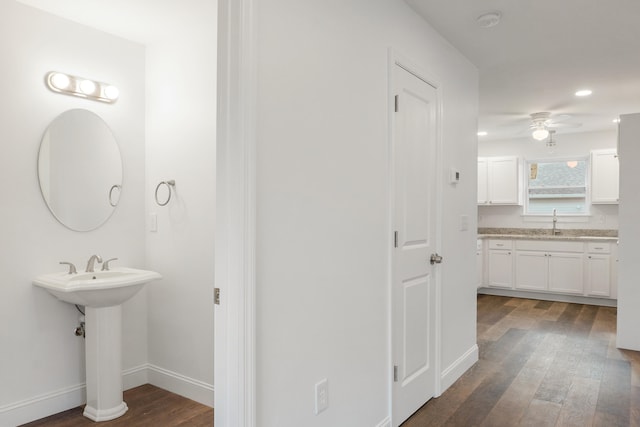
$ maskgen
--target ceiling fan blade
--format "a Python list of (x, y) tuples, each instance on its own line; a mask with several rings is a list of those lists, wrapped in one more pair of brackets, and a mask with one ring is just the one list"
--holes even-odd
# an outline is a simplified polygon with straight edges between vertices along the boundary
[(582, 126), (582, 124), (580, 123), (570, 123), (558, 122), (560, 123), (555, 122), (551, 122), (551, 123), (546, 124), (546, 127), (554, 129), (563, 128), (577, 128)]
[(572, 116), (568, 114), (559, 114), (557, 115), (552, 115), (550, 119), (552, 123), (553, 122), (555, 123), (559, 122), (563, 122), (572, 118)]

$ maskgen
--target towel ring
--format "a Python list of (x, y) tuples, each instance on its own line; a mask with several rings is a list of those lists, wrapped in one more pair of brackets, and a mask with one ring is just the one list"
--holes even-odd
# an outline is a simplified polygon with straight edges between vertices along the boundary
[[(157, 186), (155, 190), (155, 199), (156, 203), (160, 206), (165, 206), (169, 203), (170, 199), (171, 201), (172, 191), (175, 187), (175, 182), (174, 180), (170, 180), (168, 181), (161, 181)], [(160, 188), (162, 185), (166, 185), (168, 189), (168, 196), (165, 202), (160, 202), (158, 196), (158, 192)]]
[(119, 190), (118, 195), (118, 200), (119, 202), (119, 193), (121, 189), (121, 185), (115, 184), (110, 188), (108, 198), (110, 206), (115, 207), (117, 206), (118, 202), (113, 202), (113, 191), (114, 189), (118, 189)]

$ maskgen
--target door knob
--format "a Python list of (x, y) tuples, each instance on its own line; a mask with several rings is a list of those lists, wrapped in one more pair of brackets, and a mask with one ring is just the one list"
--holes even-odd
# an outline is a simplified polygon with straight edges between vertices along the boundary
[(443, 257), (439, 255), (436, 253), (435, 253), (430, 256), (430, 264), (438, 264), (442, 263)]

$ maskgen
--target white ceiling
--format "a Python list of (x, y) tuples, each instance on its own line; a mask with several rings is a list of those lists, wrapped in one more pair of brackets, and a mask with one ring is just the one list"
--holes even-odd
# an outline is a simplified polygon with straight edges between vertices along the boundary
[[(541, 111), (572, 115), (568, 121), (582, 123), (580, 128), (558, 130), (558, 139), (563, 133), (615, 129), (612, 120), (621, 114), (640, 112), (640, 0), (405, 0), (472, 62), (478, 67), (480, 74), (480, 106), (479, 129), (489, 132), (485, 139), (501, 139), (528, 136), (529, 114)], [(478, 16), (489, 11), (501, 11), (502, 19), (498, 26), (486, 29), (480, 28), (475, 21)], [(590, 97), (576, 98), (574, 92), (583, 88), (588, 88), (594, 91)]]
[[(480, 72), (480, 106), (479, 129), (490, 133), (484, 139), (501, 139), (528, 136), (529, 114), (541, 111), (571, 115), (569, 121), (583, 124), (580, 128), (558, 130), (559, 139), (563, 133), (615, 129), (612, 120), (620, 114), (640, 112), (640, 0), (405, 0), (472, 62), (477, 66)], [(24, 3), (92, 27), (144, 44), (150, 44), (177, 31), (184, 31), (196, 23), (200, 10), (215, 8), (215, 0), (17, 0)], [(498, 26), (487, 29), (480, 28), (475, 21), (478, 16), (489, 11), (500, 11), (503, 19)], [(580, 88), (592, 88), (593, 96), (577, 99), (573, 93)]]
[(211, 0), (63, 0), (16, 0), (19, 2), (65, 18), (135, 42), (147, 45), (168, 38), (177, 31), (187, 31), (195, 25), (203, 25), (207, 23), (203, 18), (215, 16), (216, 2)]

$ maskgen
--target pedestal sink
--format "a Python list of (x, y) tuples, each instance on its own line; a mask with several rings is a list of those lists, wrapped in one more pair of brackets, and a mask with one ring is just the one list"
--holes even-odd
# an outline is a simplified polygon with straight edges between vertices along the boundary
[(110, 270), (72, 274), (62, 272), (40, 275), (34, 279), (33, 284), (43, 288), (62, 301), (85, 306), (85, 328), (86, 386), (87, 402), (83, 415), (94, 421), (108, 421), (121, 416), (129, 409), (123, 400), (122, 369), (122, 303), (133, 296), (148, 282), (162, 278), (157, 272), (119, 267)]

